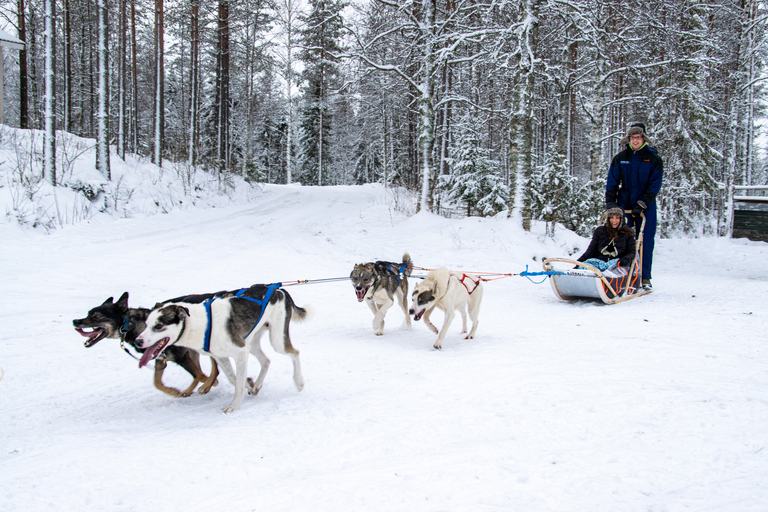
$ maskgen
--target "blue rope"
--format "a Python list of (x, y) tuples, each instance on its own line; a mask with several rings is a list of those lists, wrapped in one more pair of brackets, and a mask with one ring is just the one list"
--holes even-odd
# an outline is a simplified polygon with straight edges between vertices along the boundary
[[(557, 271), (552, 271), (530, 272), (528, 270), (528, 265), (526, 265), (526, 270), (520, 273), (519, 275), (526, 278), (530, 281), (535, 284), (541, 284), (545, 282), (547, 277), (555, 275), (566, 275), (565, 272)], [(531, 280), (531, 276), (545, 276), (543, 280), (537, 282), (532, 279)]]

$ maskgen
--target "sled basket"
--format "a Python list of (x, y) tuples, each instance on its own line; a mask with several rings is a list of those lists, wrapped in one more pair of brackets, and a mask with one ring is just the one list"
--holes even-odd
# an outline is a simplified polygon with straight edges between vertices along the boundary
[(587, 263), (565, 258), (548, 258), (543, 261), (543, 267), (546, 272), (553, 272), (549, 277), (555, 295), (563, 300), (592, 299), (598, 299), (609, 305), (629, 300), (633, 298), (648, 294), (651, 290), (642, 288), (642, 251), (643, 233), (646, 217), (642, 215), (641, 228), (637, 239), (635, 259), (629, 269), (619, 267), (602, 271)]

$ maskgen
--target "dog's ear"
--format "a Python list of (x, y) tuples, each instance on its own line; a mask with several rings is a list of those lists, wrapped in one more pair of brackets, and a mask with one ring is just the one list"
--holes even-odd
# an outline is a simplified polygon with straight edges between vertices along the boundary
[(164, 303), (158, 301), (152, 309), (158, 309), (164, 306)]
[(185, 318), (190, 316), (190, 313), (187, 307), (181, 306), (177, 306), (177, 313), (180, 317)]
[(127, 291), (121, 295), (121, 296), (116, 304), (119, 307), (123, 309), (127, 309), (128, 307), (128, 299), (129, 295)]
[(102, 306), (111, 305), (113, 304), (113, 297), (108, 297), (110, 298), (106, 299), (102, 305)]

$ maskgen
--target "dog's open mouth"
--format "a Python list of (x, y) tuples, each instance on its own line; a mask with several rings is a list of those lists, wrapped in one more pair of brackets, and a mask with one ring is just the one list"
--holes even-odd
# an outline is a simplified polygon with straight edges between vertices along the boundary
[(368, 290), (368, 286), (364, 288), (357, 288), (355, 289), (358, 302), (362, 302), (364, 300)]
[(87, 348), (92, 346), (105, 337), (107, 333), (103, 328), (97, 327), (93, 327), (91, 331), (86, 331), (81, 328), (76, 328), (76, 330), (81, 336), (89, 338), (85, 341), (84, 346)]
[(170, 338), (166, 337), (161, 340), (157, 343), (146, 349), (143, 353), (139, 362), (139, 368), (146, 366), (149, 362), (157, 357), (163, 350), (169, 342)]
[(421, 319), (426, 310), (421, 310), (423, 311), (415, 312), (414, 313), (414, 320), (417, 321)]

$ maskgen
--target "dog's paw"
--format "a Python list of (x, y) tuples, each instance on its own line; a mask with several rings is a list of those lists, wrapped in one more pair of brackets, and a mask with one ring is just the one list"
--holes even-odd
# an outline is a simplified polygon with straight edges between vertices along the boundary
[(226, 414), (234, 412), (238, 410), (239, 409), (239, 405), (234, 405), (230, 404), (230, 405), (222, 409), (222, 412)]
[(472, 335), (468, 335), (464, 338), (467, 339), (474, 339), (474, 336)]
[(440, 350), (442, 347), (441, 343), (440, 342), (436, 342), (433, 346), (433, 348)]
[(373, 333), (377, 336), (382, 336), (383, 334), (383, 332), (381, 331), (377, 331)]
[(218, 379), (214, 379), (213, 383), (205, 384), (199, 388), (198, 393), (202, 395), (209, 393), (212, 388), (213, 387), (218, 385)]
[(257, 395), (262, 387), (257, 387), (255, 382), (252, 378), (248, 377), (247, 380), (246, 388), (248, 392), (249, 395)]
[(173, 397), (179, 398), (185, 396), (182, 392), (175, 388), (167, 387), (163, 388), (161, 388), (161, 392), (162, 391), (169, 395)]
[(438, 334), (438, 329), (433, 325), (428, 325), (429, 328), (433, 333)]

